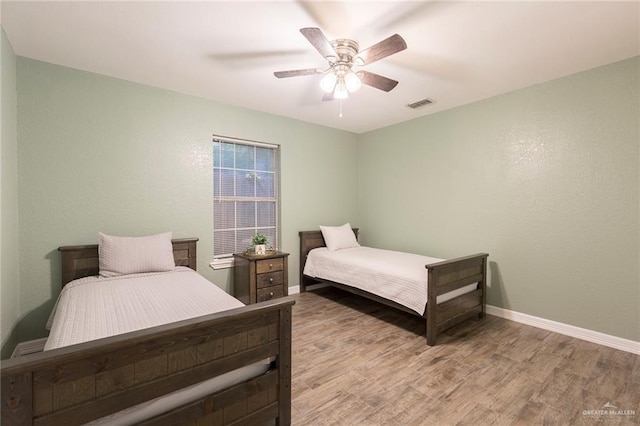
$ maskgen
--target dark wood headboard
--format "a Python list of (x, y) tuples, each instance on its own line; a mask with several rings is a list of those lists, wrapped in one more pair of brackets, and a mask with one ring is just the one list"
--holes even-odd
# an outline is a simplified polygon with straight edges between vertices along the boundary
[[(99, 268), (98, 245), (63, 246), (57, 249), (61, 252), (62, 262), (62, 286), (73, 280), (80, 278), (99, 274)], [(186, 266), (196, 271), (197, 256), (196, 258), (196, 245), (198, 238), (172, 239), (174, 257), (176, 266)]]
[[(300, 279), (302, 283), (303, 277), (303, 272), (306, 261), (307, 256), (310, 251), (316, 248), (322, 247), (326, 246), (321, 230), (315, 230), (311, 231), (299, 231), (300, 247)], [(352, 228), (357, 240), (359, 228)]]

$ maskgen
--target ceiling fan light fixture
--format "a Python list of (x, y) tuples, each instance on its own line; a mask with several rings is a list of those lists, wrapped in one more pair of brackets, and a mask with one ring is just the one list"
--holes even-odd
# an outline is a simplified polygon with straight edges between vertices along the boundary
[(347, 87), (344, 81), (344, 79), (340, 78), (342, 79), (339, 79), (335, 87), (334, 94), (334, 98), (337, 99), (344, 99), (348, 98), (348, 93)]
[(332, 72), (330, 72), (324, 76), (320, 82), (320, 86), (322, 90), (328, 93), (329, 93), (333, 92), (336, 85), (337, 79), (336, 75)]
[(359, 45), (356, 41), (349, 39), (338, 39), (329, 41), (319, 28), (311, 27), (306, 27), (299, 30), (302, 34), (311, 44), (328, 62), (328, 69), (323, 70), (318, 68), (281, 71), (274, 72), (275, 77), (283, 78), (321, 74), (326, 74), (320, 82), (321, 89), (327, 93), (321, 100), (344, 99), (348, 98), (349, 94), (358, 90), (363, 84), (387, 92), (397, 87), (398, 81), (370, 72), (362, 70), (354, 71), (351, 67), (368, 65), (406, 49), (406, 42), (397, 33), (363, 50), (359, 50)]
[(350, 71), (345, 75), (344, 80), (345, 84), (348, 91), (352, 93), (356, 91), (361, 87), (362, 83), (360, 79), (353, 71)]

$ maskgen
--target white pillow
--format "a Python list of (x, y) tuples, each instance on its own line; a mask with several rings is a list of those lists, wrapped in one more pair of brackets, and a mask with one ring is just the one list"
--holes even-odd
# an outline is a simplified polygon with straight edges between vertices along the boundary
[(358, 243), (350, 224), (348, 223), (341, 226), (320, 226), (321, 231), (325, 241), (326, 246), (329, 251), (334, 251), (342, 249), (360, 247), (360, 244)]
[(142, 237), (122, 237), (110, 236), (99, 232), (99, 272), (101, 276), (108, 277), (137, 273), (170, 271), (175, 269), (175, 261), (173, 255), (172, 236), (171, 232)]

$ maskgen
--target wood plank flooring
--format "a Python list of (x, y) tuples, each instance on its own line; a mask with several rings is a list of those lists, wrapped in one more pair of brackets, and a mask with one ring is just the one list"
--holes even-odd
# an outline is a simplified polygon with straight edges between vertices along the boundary
[[(298, 300), (293, 308), (292, 397), (292, 425), (559, 425), (640, 424), (640, 356), (491, 316), (481, 320), (469, 320), (440, 336), (436, 347), (426, 347), (424, 322), (419, 318), (333, 288), (322, 288), (294, 296)], [(604, 407), (608, 403), (616, 409)]]

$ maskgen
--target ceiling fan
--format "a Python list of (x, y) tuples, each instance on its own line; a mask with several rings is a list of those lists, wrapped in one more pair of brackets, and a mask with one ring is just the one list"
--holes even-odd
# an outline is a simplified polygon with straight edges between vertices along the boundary
[(338, 39), (331, 41), (327, 39), (319, 28), (303, 28), (299, 30), (316, 49), (328, 62), (330, 68), (320, 69), (315, 68), (273, 72), (277, 78), (283, 78), (321, 74), (326, 74), (319, 85), (326, 93), (322, 100), (343, 99), (347, 98), (349, 93), (358, 90), (364, 84), (388, 92), (395, 88), (398, 82), (389, 78), (363, 70), (353, 70), (353, 66), (364, 66), (406, 49), (407, 45), (402, 37), (396, 34), (360, 52), (358, 43), (350, 39)]

